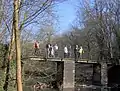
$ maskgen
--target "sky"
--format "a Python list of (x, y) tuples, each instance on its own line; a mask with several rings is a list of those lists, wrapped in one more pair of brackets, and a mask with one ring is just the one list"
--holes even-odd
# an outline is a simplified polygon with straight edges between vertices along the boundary
[[(77, 0), (67, 0), (61, 3), (59, 3), (54, 7), (53, 11), (54, 9), (55, 13), (58, 17), (58, 21), (57, 25), (53, 26), (56, 28), (54, 28), (57, 32), (57, 34), (61, 34), (65, 32), (66, 31), (70, 30), (71, 25), (75, 19), (76, 17), (76, 12)], [(38, 24), (38, 27), (35, 23), (35, 25), (33, 24), (28, 26), (30, 27), (29, 28), (35, 31), (34, 32), (35, 34), (38, 30), (39, 32), (40, 27), (39, 29), (40, 26)], [(33, 27), (34, 26), (36, 27)]]
[(59, 22), (57, 28), (58, 26), (59, 33), (62, 33), (68, 30), (69, 30), (70, 26), (75, 19), (76, 15), (76, 10), (77, 0), (68, 0), (64, 2), (59, 4), (59, 6), (58, 4), (56, 8), (55, 6), (55, 10), (57, 11), (57, 15), (59, 16)]

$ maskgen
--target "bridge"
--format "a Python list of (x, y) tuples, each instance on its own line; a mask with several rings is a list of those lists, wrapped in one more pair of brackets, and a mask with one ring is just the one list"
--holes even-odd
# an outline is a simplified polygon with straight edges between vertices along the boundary
[[(59, 57), (47, 57), (44, 55), (38, 55), (36, 56), (29, 56), (25, 58), (21, 58), (23, 59), (21, 60), (28, 59), (32, 61), (46, 62), (50, 61), (48, 62), (56, 62), (57, 64), (57, 74), (56, 79), (57, 77), (57, 82), (61, 82), (59, 81), (62, 80), (63, 87), (63, 91), (74, 91), (75, 87), (75, 65), (76, 63), (87, 64), (91, 64), (95, 65), (99, 63), (95, 60), (91, 60), (83, 58), (83, 59), (78, 58), (77, 57), (77, 61), (75, 61), (76, 59), (73, 57), (65, 58), (61, 56)], [(102, 73), (101, 71), (102, 74), (100, 75), (101, 79), (101, 83), (102, 85), (106, 85), (107, 83), (107, 69), (106, 71), (107, 67), (107, 64), (105, 63), (100, 63), (101, 65), (101, 69)], [(93, 67), (93, 74), (95, 70)], [(92, 76), (95, 77), (95, 74)], [(42, 52), (41, 54), (43, 54)]]

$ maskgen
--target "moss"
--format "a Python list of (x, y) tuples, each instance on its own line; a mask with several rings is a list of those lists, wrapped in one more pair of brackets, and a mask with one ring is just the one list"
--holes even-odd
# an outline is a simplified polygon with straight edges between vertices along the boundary
[(9, 85), (8, 90), (11, 91), (16, 91), (16, 61), (15, 60), (11, 60), (10, 65), (10, 74)]
[(4, 70), (0, 70), (0, 91), (3, 91), (3, 88), (5, 80), (5, 71)]

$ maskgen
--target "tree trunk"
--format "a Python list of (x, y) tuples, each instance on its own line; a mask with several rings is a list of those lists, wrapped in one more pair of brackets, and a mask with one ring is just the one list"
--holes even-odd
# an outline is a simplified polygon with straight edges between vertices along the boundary
[[(7, 51), (7, 54), (6, 55), (8, 59), (6, 59), (6, 56), (4, 62), (6, 62), (3, 66), (3, 68), (6, 68), (5, 70), (7, 71), (5, 71), (5, 82), (3, 87), (5, 91), (8, 91), (8, 87), (9, 87), (9, 78), (10, 78), (10, 75), (9, 75), (10, 74), (10, 66), (11, 65), (10, 62), (12, 60), (12, 62), (15, 57), (13, 58), (14, 50), (15, 50), (15, 35), (14, 35), (14, 29), (12, 28), (12, 31), (11, 32), (12, 34), (11, 34), (11, 40), (9, 45), (8, 50), (6, 50)], [(12, 69), (11, 71), (13, 71)], [(5, 66), (5, 67), (4, 67)], [(7, 68), (6, 68), (7, 67)]]
[(16, 67), (17, 67), (16, 71), (17, 85), (17, 91), (23, 91), (22, 88), (22, 81), (21, 68), (21, 51), (20, 40), (20, 36), (19, 25), (18, 27), (19, 23), (19, 2), (21, 1), (17, 0), (14, 0), (14, 13), (13, 17), (14, 15), (13, 19), (14, 31), (15, 37), (15, 41), (16, 55)]

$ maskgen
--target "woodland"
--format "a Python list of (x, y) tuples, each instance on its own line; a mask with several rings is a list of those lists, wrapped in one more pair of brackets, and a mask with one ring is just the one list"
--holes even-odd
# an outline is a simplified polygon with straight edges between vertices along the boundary
[[(84, 58), (86, 59), (95, 60), (99, 62), (103, 61), (110, 62), (115, 64), (119, 64), (120, 56), (120, 0), (78, 0), (78, 4), (76, 12), (76, 18), (70, 26), (69, 30), (61, 34), (56, 34), (60, 31), (55, 30), (54, 26), (58, 24), (59, 26), (59, 18), (53, 8), (62, 3), (70, 0), (0, 0), (0, 91), (33, 91), (34, 85), (38, 82), (42, 82), (48, 84), (52, 81), (55, 81), (56, 69), (56, 63), (48, 62), (29, 61), (29, 56), (34, 56), (34, 50), (33, 46), (34, 40), (38, 40), (40, 44), (40, 55), (44, 56), (45, 52), (45, 45), (48, 43), (54, 44), (58, 44), (58, 45), (61, 50), (65, 45), (70, 46), (78, 45), (83, 47), (84, 51)], [(33, 26), (37, 26), (39, 27), (37, 32), (34, 31)], [(35, 90), (38, 91), (40, 90)]]

